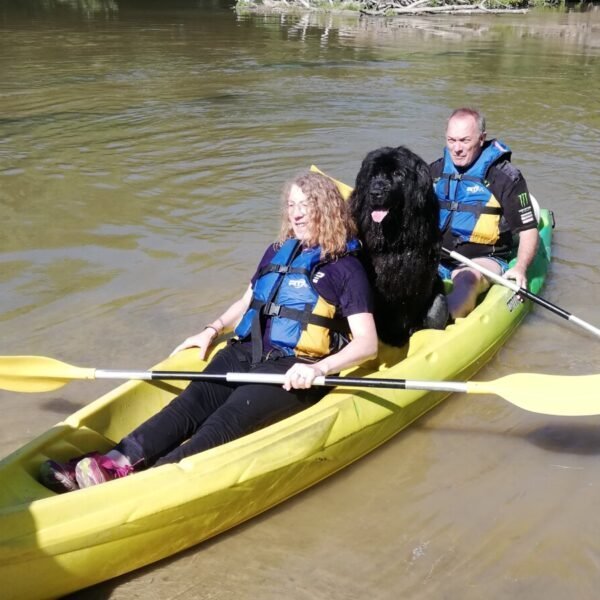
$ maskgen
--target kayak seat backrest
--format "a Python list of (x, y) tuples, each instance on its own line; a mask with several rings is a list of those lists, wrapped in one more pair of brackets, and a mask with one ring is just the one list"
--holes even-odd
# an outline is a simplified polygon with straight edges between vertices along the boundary
[(104, 452), (109, 450), (115, 446), (116, 442), (107, 438), (103, 435), (94, 430), (84, 426), (76, 428), (65, 426), (64, 431), (40, 450), (46, 454), (52, 459), (62, 461), (94, 451)]
[(50, 459), (60, 462), (65, 462), (71, 459), (94, 451), (105, 452), (111, 449), (116, 443), (95, 431), (86, 427), (74, 428), (64, 425), (57, 425), (53, 430), (57, 435), (50, 439), (33, 453), (24, 455), (22, 465), (24, 470), (37, 480), (40, 465), (46, 460)]

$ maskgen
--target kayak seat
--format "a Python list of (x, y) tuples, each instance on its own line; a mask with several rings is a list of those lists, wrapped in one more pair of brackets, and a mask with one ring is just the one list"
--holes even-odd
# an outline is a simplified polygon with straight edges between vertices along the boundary
[(55, 435), (38, 448), (36, 452), (23, 459), (23, 466), (27, 473), (37, 481), (40, 465), (47, 460), (51, 459), (60, 462), (65, 462), (73, 458), (95, 451), (106, 452), (112, 448), (116, 443), (94, 430), (84, 427), (74, 429), (63, 424), (54, 428)]
[(0, 490), (0, 506), (9, 506), (13, 504), (26, 504), (31, 501), (56, 495), (56, 493), (46, 488), (38, 481), (40, 466), (43, 462), (50, 459), (61, 462), (65, 462), (75, 457), (97, 450), (104, 453), (114, 446), (116, 443), (95, 431), (85, 427), (79, 429), (75, 429), (63, 423), (52, 428), (37, 447), (23, 453), (19, 460), (14, 462), (8, 469), (9, 474)]
[(59, 461), (65, 461), (80, 455), (95, 451), (106, 452), (116, 445), (116, 442), (107, 438), (103, 435), (92, 429), (83, 426), (76, 429), (69, 427), (65, 427), (65, 431), (46, 445), (40, 448), (40, 455), (44, 455), (44, 461), (48, 458)]

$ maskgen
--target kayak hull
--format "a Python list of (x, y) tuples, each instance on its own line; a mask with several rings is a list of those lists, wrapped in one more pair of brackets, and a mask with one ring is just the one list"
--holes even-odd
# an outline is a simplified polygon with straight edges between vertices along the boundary
[[(57, 597), (147, 565), (219, 534), (301, 492), (374, 450), (444, 399), (448, 392), (407, 391), (376, 388), (354, 389), (337, 388), (309, 409), (237, 440), (174, 464), (152, 469), (99, 486), (57, 496), (36, 481), (39, 465), (48, 458), (63, 460), (93, 450), (105, 450), (163, 406), (184, 386), (185, 382), (127, 382), (93, 402), (0, 462), (0, 581), (10, 583), (3, 596), (12, 599)], [(353, 371), (352, 376), (431, 380), (468, 380), (494, 355), (530, 310), (530, 302), (520, 303), (511, 311), (507, 303), (513, 292), (494, 284), (481, 304), (467, 317), (441, 331), (428, 330), (415, 333), (405, 348), (381, 347), (377, 361)], [(535, 294), (541, 289), (550, 262), (551, 214), (542, 210), (540, 251), (530, 270), (530, 288)], [(194, 350), (180, 353), (154, 367), (163, 370), (201, 370), (206, 363), (200, 363)]]

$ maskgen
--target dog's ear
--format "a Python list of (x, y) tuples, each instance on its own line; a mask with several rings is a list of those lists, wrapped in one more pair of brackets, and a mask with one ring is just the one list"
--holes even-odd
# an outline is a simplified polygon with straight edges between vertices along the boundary
[(360, 206), (363, 202), (364, 198), (371, 176), (372, 161), (371, 158), (372, 152), (370, 152), (363, 160), (356, 177), (355, 186), (349, 198), (349, 204), (352, 214), (356, 216), (360, 210)]
[(358, 200), (357, 199), (357, 191), (356, 186), (351, 193), (348, 199), (348, 205), (352, 216), (355, 217), (355, 212)]
[(373, 164), (372, 155), (373, 155), (373, 151), (367, 154), (362, 161), (358, 172), (356, 178), (355, 189), (361, 190), (365, 189), (371, 176), (371, 172)]
[(427, 189), (433, 186), (432, 179), (428, 165), (424, 161), (418, 160), (416, 165), (415, 172), (417, 180), (416, 182), (419, 187), (423, 189)]
[(348, 200), (349, 211), (357, 225), (359, 225), (361, 218), (361, 207), (364, 206), (364, 184), (360, 183), (357, 176), (357, 183), (350, 196)]
[(435, 208), (438, 204), (433, 188), (433, 182), (428, 165), (420, 157), (415, 156), (413, 172), (414, 178), (414, 187), (413, 192), (415, 196), (416, 205), (422, 209), (426, 208), (430, 210)]

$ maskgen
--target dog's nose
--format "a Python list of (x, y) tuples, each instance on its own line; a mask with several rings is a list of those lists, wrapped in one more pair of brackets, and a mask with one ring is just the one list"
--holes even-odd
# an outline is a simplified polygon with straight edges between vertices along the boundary
[(369, 189), (370, 195), (374, 198), (380, 198), (386, 195), (389, 188), (389, 184), (387, 180), (380, 177), (376, 177), (370, 182)]

